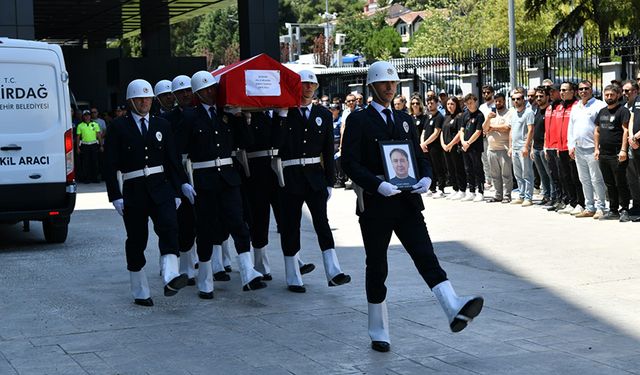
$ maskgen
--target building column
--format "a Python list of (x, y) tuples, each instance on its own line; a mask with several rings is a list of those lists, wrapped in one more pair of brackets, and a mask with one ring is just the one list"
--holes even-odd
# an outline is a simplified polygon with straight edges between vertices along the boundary
[(279, 0), (238, 0), (239, 27), (240, 47), (240, 59), (246, 59), (261, 53), (265, 53), (274, 59), (280, 61), (278, 14), (279, 4)]
[(141, 29), (142, 51), (143, 57), (162, 56), (167, 57), (171, 56), (170, 39), (169, 12), (169, 6), (167, 0), (140, 0)]
[(0, 0), (0, 35), (12, 38), (31, 40), (35, 38), (33, 4), (33, 0)]

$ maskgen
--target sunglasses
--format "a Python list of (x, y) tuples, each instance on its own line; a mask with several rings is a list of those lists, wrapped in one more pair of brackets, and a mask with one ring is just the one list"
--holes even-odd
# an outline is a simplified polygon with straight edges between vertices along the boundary
[(573, 91), (572, 89), (560, 89), (560, 92), (564, 92)]
[(346, 100), (346, 103), (353, 102), (355, 102), (355, 100)]
[(418, 105), (421, 103), (417, 102), (411, 102), (412, 105)]
[(512, 97), (511, 100), (514, 101), (523, 100), (523, 97), (519, 97), (515, 98), (517, 97)]
[(631, 89), (623, 89), (624, 94), (625, 93), (628, 93), (632, 91)]
[(543, 98), (546, 96), (542, 95), (536, 95), (535, 98)]
[(582, 87), (578, 88), (578, 91), (586, 91), (591, 90), (591, 87)]

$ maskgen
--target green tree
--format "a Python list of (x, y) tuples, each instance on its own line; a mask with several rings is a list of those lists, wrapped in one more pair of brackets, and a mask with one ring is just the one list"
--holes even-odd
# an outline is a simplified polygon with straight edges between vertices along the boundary
[(347, 53), (362, 53), (367, 42), (376, 30), (379, 30), (386, 26), (383, 13), (378, 13), (371, 17), (365, 17), (364, 14), (359, 14), (352, 17), (341, 17), (338, 22), (336, 29), (338, 33), (342, 33), (346, 34), (346, 41), (343, 50)]
[(400, 36), (394, 28), (386, 26), (381, 29), (374, 32), (365, 44), (363, 52), (369, 61), (374, 60), (387, 60), (391, 58), (400, 56), (399, 48), (402, 46), (402, 41)]
[(192, 56), (195, 51), (195, 36), (203, 17), (199, 16), (171, 25), (171, 50), (173, 56)]
[(199, 26), (195, 35), (194, 52), (199, 55), (203, 55), (207, 57), (207, 64), (209, 68), (214, 68), (220, 65), (226, 65), (238, 61), (239, 57), (239, 37), (238, 14), (236, 7), (230, 7), (225, 9), (219, 9), (204, 16)]
[[(606, 0), (524, 0), (528, 18), (534, 20), (548, 12), (557, 13), (558, 20), (550, 31), (550, 36), (559, 36), (565, 34), (573, 36), (582, 28), (592, 23), (597, 26), (600, 43), (605, 44), (610, 41), (610, 33), (615, 26), (638, 25), (638, 12), (632, 9), (630, 1)], [(611, 49), (603, 46), (600, 57), (606, 60), (610, 58)]]

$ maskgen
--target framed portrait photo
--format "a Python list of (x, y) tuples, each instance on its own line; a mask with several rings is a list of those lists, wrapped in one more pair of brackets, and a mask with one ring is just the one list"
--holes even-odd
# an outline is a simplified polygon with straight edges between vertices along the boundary
[(384, 141), (380, 143), (381, 154), (385, 172), (385, 177), (386, 181), (396, 186), (401, 190), (413, 190), (412, 186), (418, 182), (419, 178), (416, 166), (416, 160), (413, 148), (409, 141)]

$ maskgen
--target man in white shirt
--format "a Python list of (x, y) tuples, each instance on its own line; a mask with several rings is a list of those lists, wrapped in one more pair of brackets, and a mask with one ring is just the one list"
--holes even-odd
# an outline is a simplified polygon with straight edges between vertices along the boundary
[[(575, 160), (585, 199), (584, 212), (575, 212), (576, 217), (582, 217), (601, 216), (605, 210), (605, 183), (598, 162), (594, 157), (595, 147), (594, 141), (595, 121), (600, 110), (608, 105), (592, 96), (592, 83), (586, 80), (579, 83), (578, 92), (580, 99), (571, 111), (567, 136), (569, 153), (570, 157)], [(580, 211), (577, 205), (575, 211)]]

